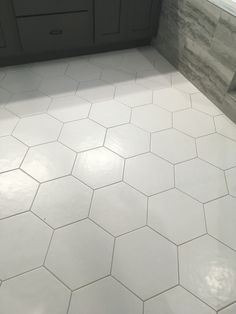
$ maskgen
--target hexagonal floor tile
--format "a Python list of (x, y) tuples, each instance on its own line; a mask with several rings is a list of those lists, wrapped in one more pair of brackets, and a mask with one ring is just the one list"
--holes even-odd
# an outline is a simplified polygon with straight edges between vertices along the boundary
[(123, 71), (116, 69), (109, 68), (105, 68), (102, 73), (101, 79), (111, 84), (118, 85), (118, 84), (129, 83), (134, 83), (135, 77), (135, 75), (133, 74), (127, 73), (124, 71)]
[(176, 178), (176, 187), (202, 202), (207, 202), (227, 194), (227, 191), (225, 179), (223, 171), (199, 159), (195, 159), (181, 164), (177, 165), (175, 170)]
[(19, 167), (27, 151), (27, 147), (23, 144), (14, 138), (10, 136), (6, 136), (8, 137), (4, 137), (0, 138), (0, 149), (1, 153), (0, 158), (0, 172), (8, 171), (11, 170), (15, 169)]
[(99, 281), (93, 284), (79, 290), (73, 293), (69, 312), (68, 314), (88, 313), (99, 314), (103, 313), (116, 314), (126, 313), (133, 314), (142, 314), (142, 302), (135, 296), (115, 280), (110, 277)]
[(68, 66), (68, 63), (64, 60), (66, 59), (61, 59), (57, 60), (53, 60), (41, 62), (33, 63), (31, 67), (31, 70), (41, 76), (44, 77), (48, 78), (60, 76), (64, 75), (65, 72)]
[(10, 92), (16, 93), (29, 91), (36, 90), (39, 86), (41, 82), (41, 77), (24, 67), (16, 67), (7, 71), (6, 76), (1, 80), (0, 85), (1, 86)]
[(188, 80), (180, 73), (178, 72), (173, 74), (172, 75), (172, 86), (176, 89), (186, 93), (191, 94), (199, 92), (199, 90)]
[(169, 161), (174, 164), (188, 160), (193, 158), (197, 156), (195, 141), (194, 139), (174, 129), (169, 129), (171, 130), (167, 130), (153, 134), (151, 142), (151, 151), (157, 155)]
[(31, 148), (28, 152), (21, 167), (25, 171), (35, 178), (37, 180), (41, 182), (49, 180), (68, 175), (71, 172), (75, 158), (75, 153), (70, 150), (60, 143), (55, 142), (53, 143), (46, 144)]
[(45, 313), (58, 314), (62, 314), (66, 313), (68, 307), (70, 295), (70, 291), (60, 283), (57, 279), (44, 269), (43, 268), (33, 271), (4, 282), (0, 290), (0, 312), (6, 314), (19, 313), (17, 314), (36, 313), (41, 310)]
[(221, 115), (223, 113), (217, 107), (217, 106), (212, 103), (204, 94), (200, 93), (196, 93), (196, 94), (191, 95), (192, 105), (193, 108), (213, 116)]
[(145, 130), (149, 132), (154, 132), (170, 128), (172, 127), (172, 118), (170, 113), (154, 105), (145, 105), (147, 106), (143, 106), (136, 108), (133, 109), (131, 122), (136, 125)]
[(104, 140), (106, 132), (106, 129), (96, 123), (88, 119), (84, 119), (79, 121), (70, 122), (64, 125), (60, 136), (59, 141), (77, 152), (79, 152), (95, 148), (103, 145)]
[(210, 134), (215, 132), (214, 121), (213, 123), (213, 118), (201, 112), (197, 111), (193, 109), (190, 109), (186, 110), (174, 113), (173, 122), (173, 126), (177, 129), (193, 137), (198, 137)]
[(206, 233), (205, 223), (204, 216), (203, 205), (190, 197), (175, 189), (159, 194), (150, 198), (149, 200), (148, 221), (148, 225), (178, 245), (195, 238)]
[(123, 236), (116, 240), (113, 263), (112, 272), (113, 276), (144, 300), (164, 291), (177, 284), (178, 280), (177, 271), (177, 250), (175, 246), (165, 239), (153, 231), (146, 227)]
[(236, 125), (229, 119), (226, 116), (222, 115), (220, 116), (215, 117), (216, 131), (221, 134), (226, 136), (236, 141)]
[(77, 93), (77, 95), (83, 98), (92, 103), (107, 101), (113, 99), (115, 90), (114, 86), (111, 85), (101, 80), (94, 80), (96, 81), (92, 81), (84, 82), (80, 83)]
[(59, 77), (47, 78), (43, 79), (43, 80), (39, 87), (39, 90), (49, 96), (55, 97), (71, 95), (74, 95), (77, 89), (78, 85), (78, 83), (74, 80), (68, 77), (64, 76), (57, 76)]
[(158, 90), (167, 88), (171, 86), (171, 76), (167, 74), (164, 74), (160, 72), (155, 69), (151, 70), (140, 72), (137, 73), (137, 81), (136, 79), (137, 84), (141, 84), (140, 85), (153, 90)]
[(67, 96), (65, 97), (61, 96), (63, 97), (54, 98), (49, 108), (48, 113), (53, 116), (59, 120), (63, 122), (68, 122), (76, 120), (81, 119), (87, 118), (90, 110), (91, 104), (85, 100), (84, 100), (77, 96)]
[(152, 91), (134, 83), (126, 83), (119, 85), (116, 89), (115, 98), (122, 103), (129, 106), (130, 107), (134, 107), (147, 104), (151, 104), (152, 102)]
[(232, 314), (236, 313), (236, 303), (233, 304), (225, 309), (219, 312), (219, 314)]
[(173, 88), (168, 88), (157, 91), (155, 91), (153, 97), (153, 102), (163, 108), (171, 112), (179, 111), (182, 110), (190, 108), (191, 106), (190, 96), (187, 94), (177, 90)]
[(62, 226), (85, 218), (88, 216), (89, 210), (92, 194), (92, 190), (76, 179), (70, 176), (44, 183), (40, 187), (32, 207), (32, 211), (51, 226), (54, 228), (57, 228)]
[(15, 214), (29, 210), (32, 203), (37, 190), (38, 186), (37, 182), (21, 171), (20, 170), (17, 170), (1, 174), (0, 175), (0, 218), (4, 218)]
[(60, 122), (46, 114), (39, 115), (29, 117), (22, 118), (19, 122), (13, 133), (15, 137), (25, 143), (26, 145), (31, 146), (42, 144), (54, 141), (58, 138), (62, 125)]
[(52, 230), (45, 224), (31, 213), (21, 213), (23, 214), (5, 219), (0, 221), (0, 249), (1, 253), (0, 258), (0, 278), (5, 279), (22, 273), (26, 271), (30, 270), (43, 264), (52, 233)]
[(119, 183), (95, 191), (91, 208), (90, 216), (93, 220), (115, 236), (118, 236), (122, 234), (133, 230), (143, 226), (146, 224), (147, 208), (147, 199), (140, 193), (130, 187), (124, 183)]
[(17, 93), (12, 96), (10, 101), (6, 108), (17, 115), (21, 117), (30, 116), (28, 115), (38, 114), (46, 112), (50, 104), (51, 100), (51, 98), (45, 95), (38, 91), (31, 91), (27, 92)]
[(138, 156), (130, 159), (126, 161), (124, 180), (129, 184), (149, 196), (170, 189), (174, 187), (174, 176), (173, 167), (167, 162), (149, 153), (144, 155)]
[(134, 73), (144, 71), (153, 70), (154, 68), (151, 62), (144, 56), (136, 48), (134, 49), (126, 50), (123, 52), (123, 56), (121, 64), (121, 68), (132, 73)]
[(182, 286), (186, 288), (192, 293), (215, 309), (218, 310), (228, 305), (236, 300), (236, 253), (219, 242), (208, 236), (204, 236), (179, 247), (180, 275), (180, 282)]
[(236, 197), (236, 168), (233, 168), (233, 169), (226, 171), (226, 177), (229, 190), (230, 194)]
[(104, 148), (98, 148), (90, 151), (79, 154), (76, 161), (73, 171), (73, 174), (82, 181), (88, 185), (93, 188), (97, 188), (121, 181), (123, 173), (124, 162), (122, 158), (108, 150)]
[(66, 75), (80, 82), (87, 81), (96, 80), (100, 78), (102, 69), (86, 61), (87, 60), (79, 60), (71, 61), (66, 72)]
[(202, 302), (191, 294), (181, 287), (176, 287), (146, 302), (145, 303), (145, 307), (144, 314), (155, 314), (159, 313), (168, 314), (185, 314), (189, 313), (194, 314), (215, 314), (215, 311)]
[(105, 146), (120, 155), (126, 158), (134, 156), (143, 153), (148, 152), (150, 148), (150, 137), (148, 133), (130, 124), (121, 126), (115, 127), (108, 130), (105, 142)]
[(231, 168), (236, 166), (236, 142), (218, 134), (214, 134), (197, 139), (197, 144), (198, 156), (203, 159), (216, 166), (224, 170)]
[(14, 129), (16, 125), (19, 120), (16, 116), (11, 113), (3, 108), (0, 108), (0, 136), (3, 136), (10, 135)]
[(111, 127), (123, 124), (128, 123), (130, 119), (131, 111), (128, 107), (116, 101), (112, 100), (110, 101), (93, 104), (89, 117), (93, 120), (99, 123), (108, 128)]
[(230, 196), (225, 197), (221, 198), (212, 202), (205, 204), (205, 209), (207, 225), (208, 233), (229, 246), (235, 250), (236, 250), (236, 231), (235, 227), (236, 215), (236, 199)]
[(6, 105), (8, 102), (11, 96), (11, 94), (7, 91), (4, 89), (0, 88), (0, 105)]
[(76, 289), (108, 275), (110, 271), (114, 239), (95, 224), (88, 220), (84, 220), (75, 224), (62, 228), (56, 231), (52, 240), (46, 261), (46, 266), (59, 278), (72, 289)]

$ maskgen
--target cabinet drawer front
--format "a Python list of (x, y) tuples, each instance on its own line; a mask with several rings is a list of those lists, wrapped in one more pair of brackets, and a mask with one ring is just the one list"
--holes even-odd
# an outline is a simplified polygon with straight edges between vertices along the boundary
[(25, 52), (43, 52), (59, 50), (66, 50), (81, 47), (87, 47), (93, 43), (93, 27), (92, 12), (81, 12), (79, 13), (63, 14), (55, 15), (34, 17), (18, 18), (17, 21), (22, 45)]
[(88, 10), (92, 9), (92, 0), (13, 0), (15, 11), (17, 16), (37, 15), (44, 14), (48, 14), (64, 12), (70, 12), (84, 10)]

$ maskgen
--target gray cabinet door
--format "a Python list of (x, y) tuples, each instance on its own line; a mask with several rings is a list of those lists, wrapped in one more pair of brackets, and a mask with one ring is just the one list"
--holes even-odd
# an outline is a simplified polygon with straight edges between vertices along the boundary
[(0, 48), (4, 48), (6, 45), (4, 36), (3, 29), (1, 24), (1, 20), (0, 22)]
[(10, 56), (17, 55), (21, 53), (21, 50), (16, 23), (14, 15), (12, 8), (11, 1), (7, 0), (0, 0), (0, 65), (5, 64), (1, 62), (2, 57), (3, 58), (10, 57)]
[(129, 38), (135, 39), (139, 39), (150, 38), (155, 34), (159, 16), (159, 12), (161, 4), (161, 0), (128, 0), (129, 4), (129, 19), (128, 17), (129, 24), (128, 29), (129, 27)]
[(95, 42), (99, 44), (100, 43), (105, 43), (120, 42), (125, 40), (127, 36), (127, 30), (128, 4), (128, 0), (96, 0), (95, 3)]

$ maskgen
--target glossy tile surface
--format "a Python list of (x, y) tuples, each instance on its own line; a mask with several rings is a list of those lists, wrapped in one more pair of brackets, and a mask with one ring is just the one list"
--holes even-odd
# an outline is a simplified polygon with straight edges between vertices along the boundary
[(60, 227), (77, 221), (85, 218), (88, 216), (89, 210), (92, 194), (92, 190), (76, 179), (72, 176), (68, 176), (63, 178), (44, 183), (40, 187), (32, 207), (32, 211), (48, 224), (54, 228)]
[(0, 261), (0, 275), (1, 279), (6, 279), (42, 265), (44, 261), (49, 243), (52, 233), (51, 229), (38, 219), (31, 213), (26, 213), (9, 218), (0, 221), (0, 248), (1, 252)]
[(46, 114), (39, 115), (30, 117), (22, 118), (17, 125), (13, 133), (15, 137), (24, 143), (29, 146), (33, 146), (50, 142), (54, 141), (58, 138), (62, 125), (60, 122)]
[(97, 190), (94, 195), (91, 209), (90, 214), (91, 219), (92, 219), (115, 236), (118, 236), (122, 234), (136, 229), (145, 225), (146, 224), (147, 208), (147, 201), (146, 197), (129, 186), (124, 183), (119, 183)]
[(185, 192), (191, 196), (202, 202), (207, 202), (209, 201), (225, 195), (228, 193), (225, 179), (224, 172), (217, 168), (199, 159), (194, 159), (177, 165), (175, 169), (176, 179), (176, 187)]
[(236, 290), (236, 244), (235, 240), (236, 160), (235, 152), (236, 126), (153, 48), (147, 47), (49, 61), (1, 69), (0, 74), (0, 314), (235, 314)]
[[(153, 296), (177, 284), (178, 280), (177, 275), (177, 250), (175, 246), (147, 227), (123, 236), (116, 241), (112, 271), (113, 276), (123, 283), (141, 298), (144, 300)], [(150, 246), (153, 248), (150, 250)]]
[(93, 188), (97, 188), (121, 181), (122, 179), (124, 163), (123, 159), (114, 153), (104, 148), (97, 148), (99, 149), (92, 150), (79, 154), (76, 161), (74, 168), (73, 173), (76, 177), (89, 186)]
[(7, 172), (0, 174), (0, 218), (2, 218), (20, 213), (29, 210), (34, 198), (38, 188), (37, 182), (26, 174), (19, 170), (15, 170), (13, 171)]
[(14, 138), (9, 136), (4, 137), (0, 138), (0, 152), (1, 150), (0, 159), (0, 173), (6, 171), (15, 169), (19, 167), (27, 151), (27, 146), (20, 142)]
[(49, 269), (72, 289), (76, 289), (108, 275), (110, 271), (113, 247), (113, 238), (106, 232), (89, 220), (85, 220), (56, 231), (49, 250), (46, 260), (46, 265)]
[(28, 152), (21, 167), (24, 171), (40, 182), (46, 181), (60, 177), (70, 174), (72, 169), (75, 158), (75, 153), (61, 144), (56, 142), (52, 142), (54, 143), (45, 144), (31, 148)]
[(185, 242), (193, 239), (197, 237), (206, 233), (203, 207), (202, 204), (193, 199), (179, 191), (174, 189), (154, 196), (149, 199), (148, 218), (148, 225), (157, 231), (165, 236), (173, 242), (177, 244), (181, 244)]
[(159, 313), (166, 314), (186, 314), (190, 313), (195, 314), (215, 314), (215, 311), (202, 302), (184, 289), (180, 287), (178, 287), (170, 290), (146, 302), (145, 303), (145, 307), (144, 314), (155, 314)]
[(85, 100), (77, 96), (64, 96), (56, 98), (53, 99), (49, 108), (48, 113), (52, 116), (63, 122), (68, 122), (80, 119), (87, 118), (90, 110), (91, 104)]
[(195, 240), (180, 247), (179, 251), (180, 267), (180, 283), (191, 292), (215, 309), (218, 310), (230, 304), (235, 300), (236, 294), (236, 256), (235, 251), (233, 251), (209, 236), (205, 236)]
[(40, 269), (25, 274), (21, 276), (11, 279), (3, 284), (0, 293), (0, 311), (5, 314), (20, 313), (30, 314), (31, 313), (40, 313), (44, 314), (49, 313), (62, 314), (66, 313), (69, 302), (70, 293), (68, 289), (61, 284), (57, 279), (44, 269)]
[(129, 291), (115, 280), (111, 278), (107, 278), (79, 290), (73, 293), (69, 311), (69, 314), (86, 313), (100, 314), (104, 313), (115, 314), (125, 313), (134, 314), (142, 314), (142, 302), (135, 296)]
[(146, 132), (135, 126), (128, 124), (116, 127), (115, 127), (108, 130), (105, 143), (105, 146), (116, 153), (126, 158), (141, 154), (149, 151), (150, 141), (150, 135)]
[(160, 158), (152, 154), (148, 153), (148, 154), (141, 155), (127, 160), (126, 162), (124, 180), (129, 184), (134, 187), (148, 196), (167, 190), (174, 187), (174, 175), (173, 166), (167, 162)]
[(173, 127), (172, 126), (172, 118), (170, 113), (154, 105), (145, 105), (147, 106), (142, 106), (134, 109), (132, 113), (132, 117), (131, 121), (132, 123), (149, 132), (154, 132), (159, 131)]
[(59, 141), (63, 144), (77, 152), (85, 151), (91, 149), (98, 147), (103, 145), (104, 140), (106, 131), (103, 127), (96, 123), (90, 120), (82, 119), (84, 120), (67, 123), (63, 128), (59, 138)]

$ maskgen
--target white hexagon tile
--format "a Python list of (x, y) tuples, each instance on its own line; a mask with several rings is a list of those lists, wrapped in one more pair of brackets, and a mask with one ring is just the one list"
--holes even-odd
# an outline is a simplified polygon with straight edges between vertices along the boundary
[(21, 117), (30, 116), (30, 115), (39, 114), (47, 112), (47, 110), (51, 102), (51, 98), (38, 91), (30, 91), (26, 92), (14, 93), (10, 100), (9, 104), (5, 105), (8, 110)]
[(72, 176), (68, 176), (63, 178), (43, 183), (40, 187), (32, 207), (32, 211), (38, 216), (42, 219), (53, 228), (57, 228), (83, 219), (88, 216), (92, 195), (92, 190)]
[(0, 261), (0, 278), (5, 279), (9, 278), (40, 266), (43, 264), (51, 237), (52, 231), (49, 227), (31, 213), (25, 213), (23, 214), (8, 218), (0, 221), (0, 248), (1, 252)]
[(180, 281), (181, 285), (216, 310), (219, 310), (235, 301), (236, 295), (236, 252), (220, 243), (216, 240), (207, 235), (183, 245), (179, 248)]
[(89, 117), (93, 120), (108, 128), (111, 127), (123, 124), (128, 123), (130, 119), (131, 111), (128, 107), (114, 100), (110, 100), (112, 101), (109, 101), (93, 104)]
[(62, 177), (71, 173), (73, 165), (75, 160), (76, 154), (71, 150), (67, 148), (63, 145), (54, 141), (53, 143), (45, 144), (33, 147), (29, 150), (21, 166), (23, 170), (37, 180), (42, 182), (57, 178)]
[(145, 225), (146, 224), (147, 210), (147, 200), (145, 196), (135, 190), (131, 187), (124, 183), (118, 183), (95, 191), (91, 208), (90, 214), (90, 218), (96, 222), (100, 225), (105, 229), (115, 236), (118, 236), (122, 234), (136, 229)]
[(65, 96), (54, 98), (53, 99), (49, 108), (48, 113), (52, 116), (63, 122), (68, 122), (77, 120), (87, 118), (90, 110), (91, 104), (87, 101), (77, 96), (72, 96), (68, 95), (70, 96)]
[(130, 49), (9, 67), (0, 70), (0, 314), (236, 314), (236, 292), (236, 126), (221, 111), (171, 65), (152, 47), (145, 46), (139, 49)]
[(94, 189), (98, 188), (121, 181), (123, 174), (124, 160), (116, 154), (105, 148), (100, 148), (84, 152), (78, 155), (73, 171), (73, 173), (76, 177), (89, 186)]
[(112, 272), (113, 276), (120, 281), (143, 300), (150, 298), (178, 284), (177, 267), (177, 248), (163, 237), (146, 227), (123, 236), (116, 240)]
[(29, 146), (33, 146), (50, 142), (55, 141), (58, 137), (62, 127), (62, 125), (60, 122), (46, 114), (37, 115), (30, 117), (22, 118), (17, 125), (13, 133), (15, 137), (24, 143)]
[(85, 151), (91, 149), (102, 146), (105, 138), (106, 130), (105, 128), (94, 122), (86, 119), (82, 119), (84, 120), (71, 122), (65, 124), (60, 135), (59, 140), (61, 143), (77, 152)]
[(38, 188), (38, 183), (32, 178), (23, 172), (19, 170), (15, 170), (13, 171), (7, 172), (0, 174), (0, 219), (5, 217), (14, 215), (19, 213), (24, 212), (29, 210), (31, 206)]
[(56, 231), (52, 240), (46, 260), (46, 266), (59, 278), (72, 289), (76, 289), (93, 282), (108, 275), (110, 272), (113, 248), (113, 237), (111, 236), (95, 224), (89, 220), (85, 220)]
[(141, 129), (127, 123), (126, 125), (115, 127), (108, 130), (105, 143), (105, 146), (116, 153), (126, 158), (148, 152), (150, 148), (150, 135), (146, 132)]

